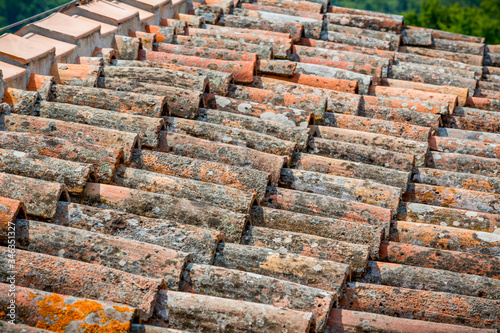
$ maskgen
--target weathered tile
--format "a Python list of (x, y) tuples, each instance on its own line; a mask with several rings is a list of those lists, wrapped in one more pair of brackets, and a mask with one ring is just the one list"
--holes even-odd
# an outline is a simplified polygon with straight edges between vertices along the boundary
[(10, 132), (0, 131), (0, 146), (6, 149), (10, 149), (20, 151), (31, 154), (37, 154), (54, 158), (76, 162), (92, 164), (93, 166), (92, 174), (96, 181), (107, 183), (111, 182), (116, 168), (123, 160), (123, 151), (120, 149), (114, 149), (86, 143), (80, 144), (66, 139), (39, 134), (22, 132)]
[(216, 230), (178, 223), (171, 220), (150, 218), (114, 210), (104, 209), (96, 207), (65, 202), (59, 202), (52, 223), (102, 234), (110, 235), (167, 248), (188, 253), (192, 256), (193, 262), (203, 264), (212, 264), (217, 244), (221, 239), (220, 233)]
[(147, 95), (136, 93), (125, 92), (94, 88), (87, 88), (74, 86), (56, 85), (54, 102), (82, 105), (91, 107), (137, 115), (152, 117), (156, 118), (166, 114), (167, 109), (166, 98), (161, 96)]
[(193, 201), (181, 198), (177, 198), (167, 195), (154, 193), (122, 187), (92, 183), (88, 183), (85, 189), (83, 201), (88, 204), (94, 203), (100, 204), (102, 208), (114, 209), (143, 216), (155, 218), (170, 219), (177, 222), (205, 228), (211, 228), (219, 230), (226, 241), (239, 241), (247, 222), (247, 215), (223, 209), (207, 204)]
[[(278, 333), (285, 329), (291, 332), (309, 332), (315, 315), (310, 312), (304, 312), (280, 308), (274, 306), (216, 297), (169, 291), (162, 291), (159, 296), (157, 308), (158, 316), (168, 323), (171, 328), (210, 332), (217, 332), (222, 324), (227, 329), (237, 331)], [(249, 321), (253, 323), (259, 322), (259, 325), (248, 325)]]
[(16, 219), (26, 218), (26, 210), (23, 202), (16, 200), (3, 197), (0, 197), (0, 244), (8, 244), (8, 239), (9, 231), (12, 232), (12, 228), (15, 224)]
[(395, 152), (380, 148), (367, 146), (361, 143), (352, 143), (320, 138), (313, 138), (309, 144), (309, 153), (326, 157), (374, 165), (393, 169), (405, 172), (410, 172), (415, 164), (415, 159), (413, 155)]
[(35, 221), (18, 219), (16, 223), (16, 241), (19, 248), (30, 251), (104, 266), (137, 275), (164, 280), (167, 287), (174, 290), (178, 289), (182, 271), (190, 258), (189, 254), (154, 245), (118, 237), (54, 224)]
[(143, 59), (148, 60), (164, 62), (172, 62), (180, 65), (197, 67), (231, 73), (236, 82), (247, 83), (252, 82), (255, 69), (255, 63), (251, 61), (231, 61), (214, 59), (210, 59), (193, 56), (180, 55), (161, 52), (149, 51), (143, 53)]
[(244, 42), (239, 42), (235, 40), (226, 39), (222, 39), (212, 38), (207, 36), (203, 37), (187, 36), (177, 35), (175, 41), (177, 44), (189, 47), (200, 47), (220, 49), (224, 49), (240, 51), (258, 54), (258, 58), (261, 60), (270, 60), (272, 55), (272, 47), (269, 45), (260, 45)]
[(11, 112), (20, 114), (29, 115), (36, 115), (35, 107), (39, 99), (38, 92), (22, 90), (8, 87), (4, 90), (4, 94), (2, 102), (8, 104), (11, 108)]
[(500, 258), (476, 253), (468, 253), (436, 249), (401, 243), (393, 242), (382, 242), (380, 249), (380, 260), (386, 262), (416, 266), (422, 267), (440, 269), (460, 273), (476, 275), (492, 278), (498, 280), (500, 276), (500, 268), (499, 264)]
[[(72, 296), (93, 299), (108, 302), (115, 302), (129, 305), (138, 309), (143, 320), (147, 320), (152, 315), (158, 291), (164, 288), (164, 279), (154, 279), (128, 273), (104, 266), (42, 254), (16, 249), (16, 268), (15, 272), (16, 284), (24, 288), (48, 289), (61, 294), (68, 294)], [(2, 283), (6, 283), (7, 273), (7, 265), (5, 261), (0, 267), (0, 278)], [(7, 258), (6, 247), (0, 247), (3, 258)]]
[(447, 60), (461, 62), (475, 66), (481, 66), (483, 57), (479, 55), (472, 55), (460, 53), (456, 53), (447, 51), (437, 50), (426, 48), (414, 47), (408, 46), (404, 46), (404, 52), (414, 54), (436, 58), (441, 58)]
[(277, 251), (293, 253), (320, 259), (344, 263), (349, 265), (350, 269), (354, 276), (360, 276), (364, 274), (369, 256), (369, 250), (368, 246), (344, 242), (308, 234), (291, 232), (275, 229), (259, 227), (249, 227), (249, 229), (243, 237), (242, 243), (246, 245), (255, 246), (272, 249)]
[(500, 177), (491, 177), (475, 174), (461, 172), (419, 167), (413, 170), (414, 174), (412, 177), (413, 182), (437, 186), (456, 188), (460, 188), (468, 190), (478, 191), (490, 193), (500, 194)]
[[(371, 312), (398, 317), (409, 317), (413, 319), (442, 322), (450, 324), (464, 325), (480, 328), (499, 328), (500, 301), (440, 292), (413, 290), (413, 289), (358, 283), (348, 283), (344, 295), (339, 305), (350, 310)], [(479, 306), (484, 311), (475, 311)]]
[(290, 157), (296, 149), (297, 143), (280, 139), (267, 135), (243, 129), (229, 127), (222, 125), (212, 124), (201, 121), (197, 121), (179, 118), (169, 117), (166, 118), (167, 124), (167, 131), (176, 133), (185, 134), (213, 141), (227, 143), (250, 148), (267, 153)]
[(366, 204), (355, 201), (317, 194), (291, 190), (278, 187), (269, 187), (265, 199), (265, 206), (271, 208), (287, 210), (297, 213), (307, 214), (333, 218), (343, 219), (349, 221), (374, 225), (383, 227), (388, 233), (391, 214), (389, 209)]
[(363, 180), (339, 176), (329, 175), (322, 173), (284, 168), (282, 170), (279, 185), (283, 187), (295, 190), (353, 200), (386, 208), (395, 211), (398, 209), (402, 189), (386, 185), (369, 180)]
[(267, 104), (255, 102), (249, 100), (232, 98), (210, 94), (204, 94), (203, 98), (204, 104), (207, 108), (216, 109), (244, 115), (258, 117), (262, 119), (268, 120), (280, 123), (288, 127), (293, 126), (298, 126), (305, 129), (312, 120), (312, 112), (303, 110), (299, 108), (285, 107), (275, 106)]
[(328, 158), (326, 157), (302, 153), (295, 153), (291, 161), (291, 165), (294, 169), (318, 172), (339, 176), (361, 179), (372, 180), (379, 183), (400, 188), (405, 191), (410, 177), (410, 173), (382, 167), (339, 159)]
[(409, 184), (407, 191), (402, 197), (406, 201), (445, 207), (465, 209), (475, 211), (494, 214), (500, 214), (500, 195), (498, 194), (475, 191), (458, 188), (452, 188), (422, 184)]
[[(88, 330), (97, 329), (109, 329), (118, 332), (124, 332), (129, 329), (132, 321), (136, 320), (137, 314), (137, 310), (133, 307), (127, 305), (116, 303), (99, 301), (95, 299), (89, 299), (54, 293), (20, 286), (16, 286), (16, 291), (15, 298), (18, 311), (16, 322), (21, 327), (25, 325), (32, 327), (42, 327), (39, 329), (27, 330), (25, 331), (21, 330), (18, 332), (28, 332), (38, 333), (59, 330), (70, 329), (74, 326)], [(11, 298), (8, 298), (10, 284), (0, 283), (0, 307), (7, 308)], [(10, 332), (10, 326), (5, 332)], [(52, 314), (48, 319), (47, 313)]]
[(453, 153), (448, 153), (429, 151), (428, 157), (426, 165), (433, 168), (465, 173), (476, 174), (492, 177), (498, 177), (500, 174), (500, 162), (498, 159), (479, 157), (472, 155)]
[(215, 266), (193, 264), (188, 266), (184, 284), (181, 290), (187, 292), (244, 301), (248, 301), (301, 311), (310, 312), (316, 314), (316, 328), (319, 332), (324, 327), (329, 311), (338, 298), (337, 293), (310, 287), (280, 279), (239, 270)]
[(232, 269), (236, 269), (258, 274), (265, 275), (301, 284), (311, 287), (339, 293), (350, 273), (350, 269), (348, 265), (290, 253), (282, 253), (285, 251), (277, 251), (265, 248), (228, 243), (219, 243), (217, 252), (215, 258), (214, 265)]
[(162, 118), (155, 118), (110, 111), (84, 106), (75, 105), (63, 103), (41, 102), (38, 106), (38, 111), (40, 116), (46, 118), (56, 119), (69, 122), (73, 122), (127, 132), (139, 133), (141, 144), (148, 147), (155, 148), (158, 146), (160, 130), (164, 128), (164, 122)]
[(464, 228), (479, 231), (494, 232), (499, 225), (500, 227), (500, 215), (453, 208), (434, 206), (424, 204), (407, 202), (401, 202), (401, 203), (398, 213), (398, 219), (412, 222), (427, 223), (444, 226)]
[(241, 51), (228, 50), (222, 49), (218, 49), (202, 47), (190, 47), (181, 45), (177, 45), (164, 43), (158, 43), (157, 47), (157, 51), (162, 52), (180, 55), (193, 56), (210, 59), (216, 59), (230, 61), (246, 61), (257, 62), (257, 54)]
[[(229, 86), (233, 79), (232, 74), (215, 70), (196, 67), (184, 66), (172, 63), (168, 63), (160, 61), (155, 61), (143, 60), (139, 61), (135, 60), (118, 60), (113, 62), (113, 66), (124, 67), (148, 67), (168, 69), (174, 71), (183, 72), (195, 76), (202, 77), (206, 76), (208, 80), (208, 86), (201, 87), (201, 85), (195, 86), (191, 86), (183, 84), (182, 80), (174, 80), (169, 82), (165, 85), (159, 86), (158, 81), (152, 81), (145, 79), (141, 76), (136, 79), (140, 80), (144, 80), (144, 82), (155, 83), (159, 88), (168, 87), (174, 87), (188, 91), (192, 91), (193, 90), (201, 92), (209, 91), (226, 97), (228, 93)], [(183, 77), (183, 73), (179, 73), (176, 75)], [(134, 81), (134, 77), (127, 79)], [(172, 100), (172, 96), (167, 96), (170, 100)]]
[(41, 155), (34, 153), (27, 153), (19, 151), (6, 149), (0, 149), (0, 172), (38, 179), (57, 183), (61, 183), (65, 185), (68, 192), (75, 194), (82, 193), (86, 184), (93, 170), (92, 165), (85, 163), (81, 163), (69, 161)]
[(380, 331), (390, 333), (394, 333), (402, 331), (409, 333), (419, 333), (423, 331), (430, 331), (438, 333), (456, 332), (457, 333), (494, 333), (495, 329), (482, 329), (464, 326), (448, 324), (419, 320), (396, 317), (367, 312), (353, 311), (335, 308), (331, 310), (327, 326), (324, 332), (335, 332), (339, 330), (346, 332), (355, 332), (361, 326), (372, 331)]
[(126, 163), (130, 161), (132, 151), (135, 147), (140, 146), (138, 134), (134, 133), (101, 128), (99, 127), (64, 121), (46, 118), (12, 114), (8, 116), (4, 116), (5, 127), (8, 131), (15, 132), (22, 132), (46, 135), (56, 138), (61, 138), (76, 142), (83, 145), (88, 144), (97, 145), (113, 149), (119, 149), (123, 150)]
[(4, 173), (0, 173), (0, 196), (11, 199), (23, 202), (26, 208), (26, 213), (30, 215), (46, 219), (53, 217), (56, 211), (57, 201), (69, 201), (69, 196), (63, 183), (62, 184), (26, 177)]
[(375, 119), (351, 115), (332, 113), (325, 113), (325, 121), (324, 125), (353, 130), (368, 132), (403, 138), (416, 141), (427, 142), (429, 138), (429, 134), (431, 133), (431, 128), (415, 125), (400, 123), (394, 121)]
[(328, 238), (339, 241), (344, 241), (355, 244), (368, 245), (370, 252), (370, 256), (377, 259), (381, 240), (384, 234), (384, 229), (380, 227), (343, 220), (327, 217), (323, 217), (315, 215), (309, 215), (290, 211), (265, 207), (254, 206), (251, 211), (251, 223), (253, 226), (270, 228), (291, 232), (317, 236)]
[(131, 167), (144, 170), (168, 175), (178, 177), (185, 178), (227, 186), (243, 191), (250, 192), (251, 196), (256, 195), (259, 202), (263, 198), (270, 176), (268, 173), (257, 170), (215, 162), (203, 160), (166, 153), (144, 150), (135, 150), (132, 158)]
[(250, 116), (237, 114), (230, 112), (222, 111), (211, 109), (200, 108), (199, 111), (200, 115), (198, 120), (205, 121), (209, 123), (221, 125), (228, 127), (239, 128), (271, 136), (283, 140), (293, 142), (297, 144), (296, 149), (302, 151), (306, 149), (311, 130), (310, 128), (296, 127), (295, 124), (291, 125), (285, 124), (271, 120), (265, 119), (260, 119)]
[[(323, 139), (366, 146), (368, 148), (376, 148), (401, 154), (410, 155), (414, 158), (416, 167), (425, 165), (426, 155), (429, 149), (429, 145), (427, 142), (415, 141), (407, 139), (393, 137), (393, 136), (376, 133), (340, 128), (324, 126), (314, 126), (312, 130), (317, 136)], [(390, 164), (392, 162), (386, 161)]]
[(417, 223), (401, 221), (392, 221), (391, 231), (388, 239), (392, 241), (422, 246), (433, 247), (439, 249), (472, 253), (476, 253), (500, 257), (500, 252), (499, 248), (500, 242), (500, 235), (493, 233), (459, 228), (446, 226), (441, 226), (430, 224)]
[(203, 202), (222, 208), (242, 213), (249, 213), (251, 207), (255, 200), (255, 193), (242, 191), (231, 187), (205, 182), (162, 174), (140, 169), (128, 168), (120, 165), (115, 174), (115, 181), (116, 185), (162, 194), (166, 194), (180, 198)]
[(195, 137), (176, 133), (170, 133), (163, 131), (160, 136), (160, 142), (159, 151), (192, 158), (254, 169), (265, 172), (270, 174), (270, 182), (273, 186), (277, 186), (282, 167), (288, 162), (286, 157), (265, 153), (249, 148), (237, 146), (200, 139)]

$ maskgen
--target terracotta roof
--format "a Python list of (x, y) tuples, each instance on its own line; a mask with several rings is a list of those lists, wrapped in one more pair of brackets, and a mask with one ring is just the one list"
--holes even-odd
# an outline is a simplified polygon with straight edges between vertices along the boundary
[[(330, 6), (328, 0), (260, 0), (256, 2), (229, 0), (132, 0), (112, 1), (94, 0), (69, 8), (0, 37), (0, 248), (0, 331), (22, 332), (68, 331), (117, 332), (323, 332), (379, 331), (390, 332), (495, 332), (500, 326), (500, 46), (485, 44), (484, 38), (406, 26), (402, 16)], [(19, 314), (15, 325), (8, 323), (10, 275), (7, 252), (12, 236), (16, 243), (15, 294)]]

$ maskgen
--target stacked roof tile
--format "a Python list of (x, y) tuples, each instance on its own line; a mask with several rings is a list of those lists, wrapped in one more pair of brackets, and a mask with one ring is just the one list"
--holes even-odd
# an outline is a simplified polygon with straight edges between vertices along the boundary
[[(291, 1), (185, 0), (89, 0), (0, 37), (0, 215), (0, 330), (12, 332), (482, 332), (500, 331), (500, 46), (485, 44), (482, 38), (404, 25), (402, 16), (330, 6), (326, 0)], [(9, 306), (15, 300), (15, 320)]]

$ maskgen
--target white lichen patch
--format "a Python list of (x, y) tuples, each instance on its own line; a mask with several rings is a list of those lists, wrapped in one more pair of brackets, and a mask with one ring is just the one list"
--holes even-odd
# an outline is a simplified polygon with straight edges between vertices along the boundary
[(476, 235), (480, 240), (485, 242), (492, 243), (500, 242), (500, 234), (491, 233), (485, 232), (477, 232)]

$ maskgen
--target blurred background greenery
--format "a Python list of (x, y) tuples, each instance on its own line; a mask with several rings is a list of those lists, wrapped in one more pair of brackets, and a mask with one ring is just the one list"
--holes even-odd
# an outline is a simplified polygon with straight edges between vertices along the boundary
[[(500, 0), (332, 0), (333, 5), (404, 15), (406, 24), (416, 26), (426, 27), (476, 36), (486, 37), (486, 42), (490, 44), (500, 44)], [(68, 2), (70, 0), (0, 0), (0, 28)]]
[(63, 4), (70, 2), (72, 0), (0, 0), (0, 28), (16, 22), (43, 12)]

